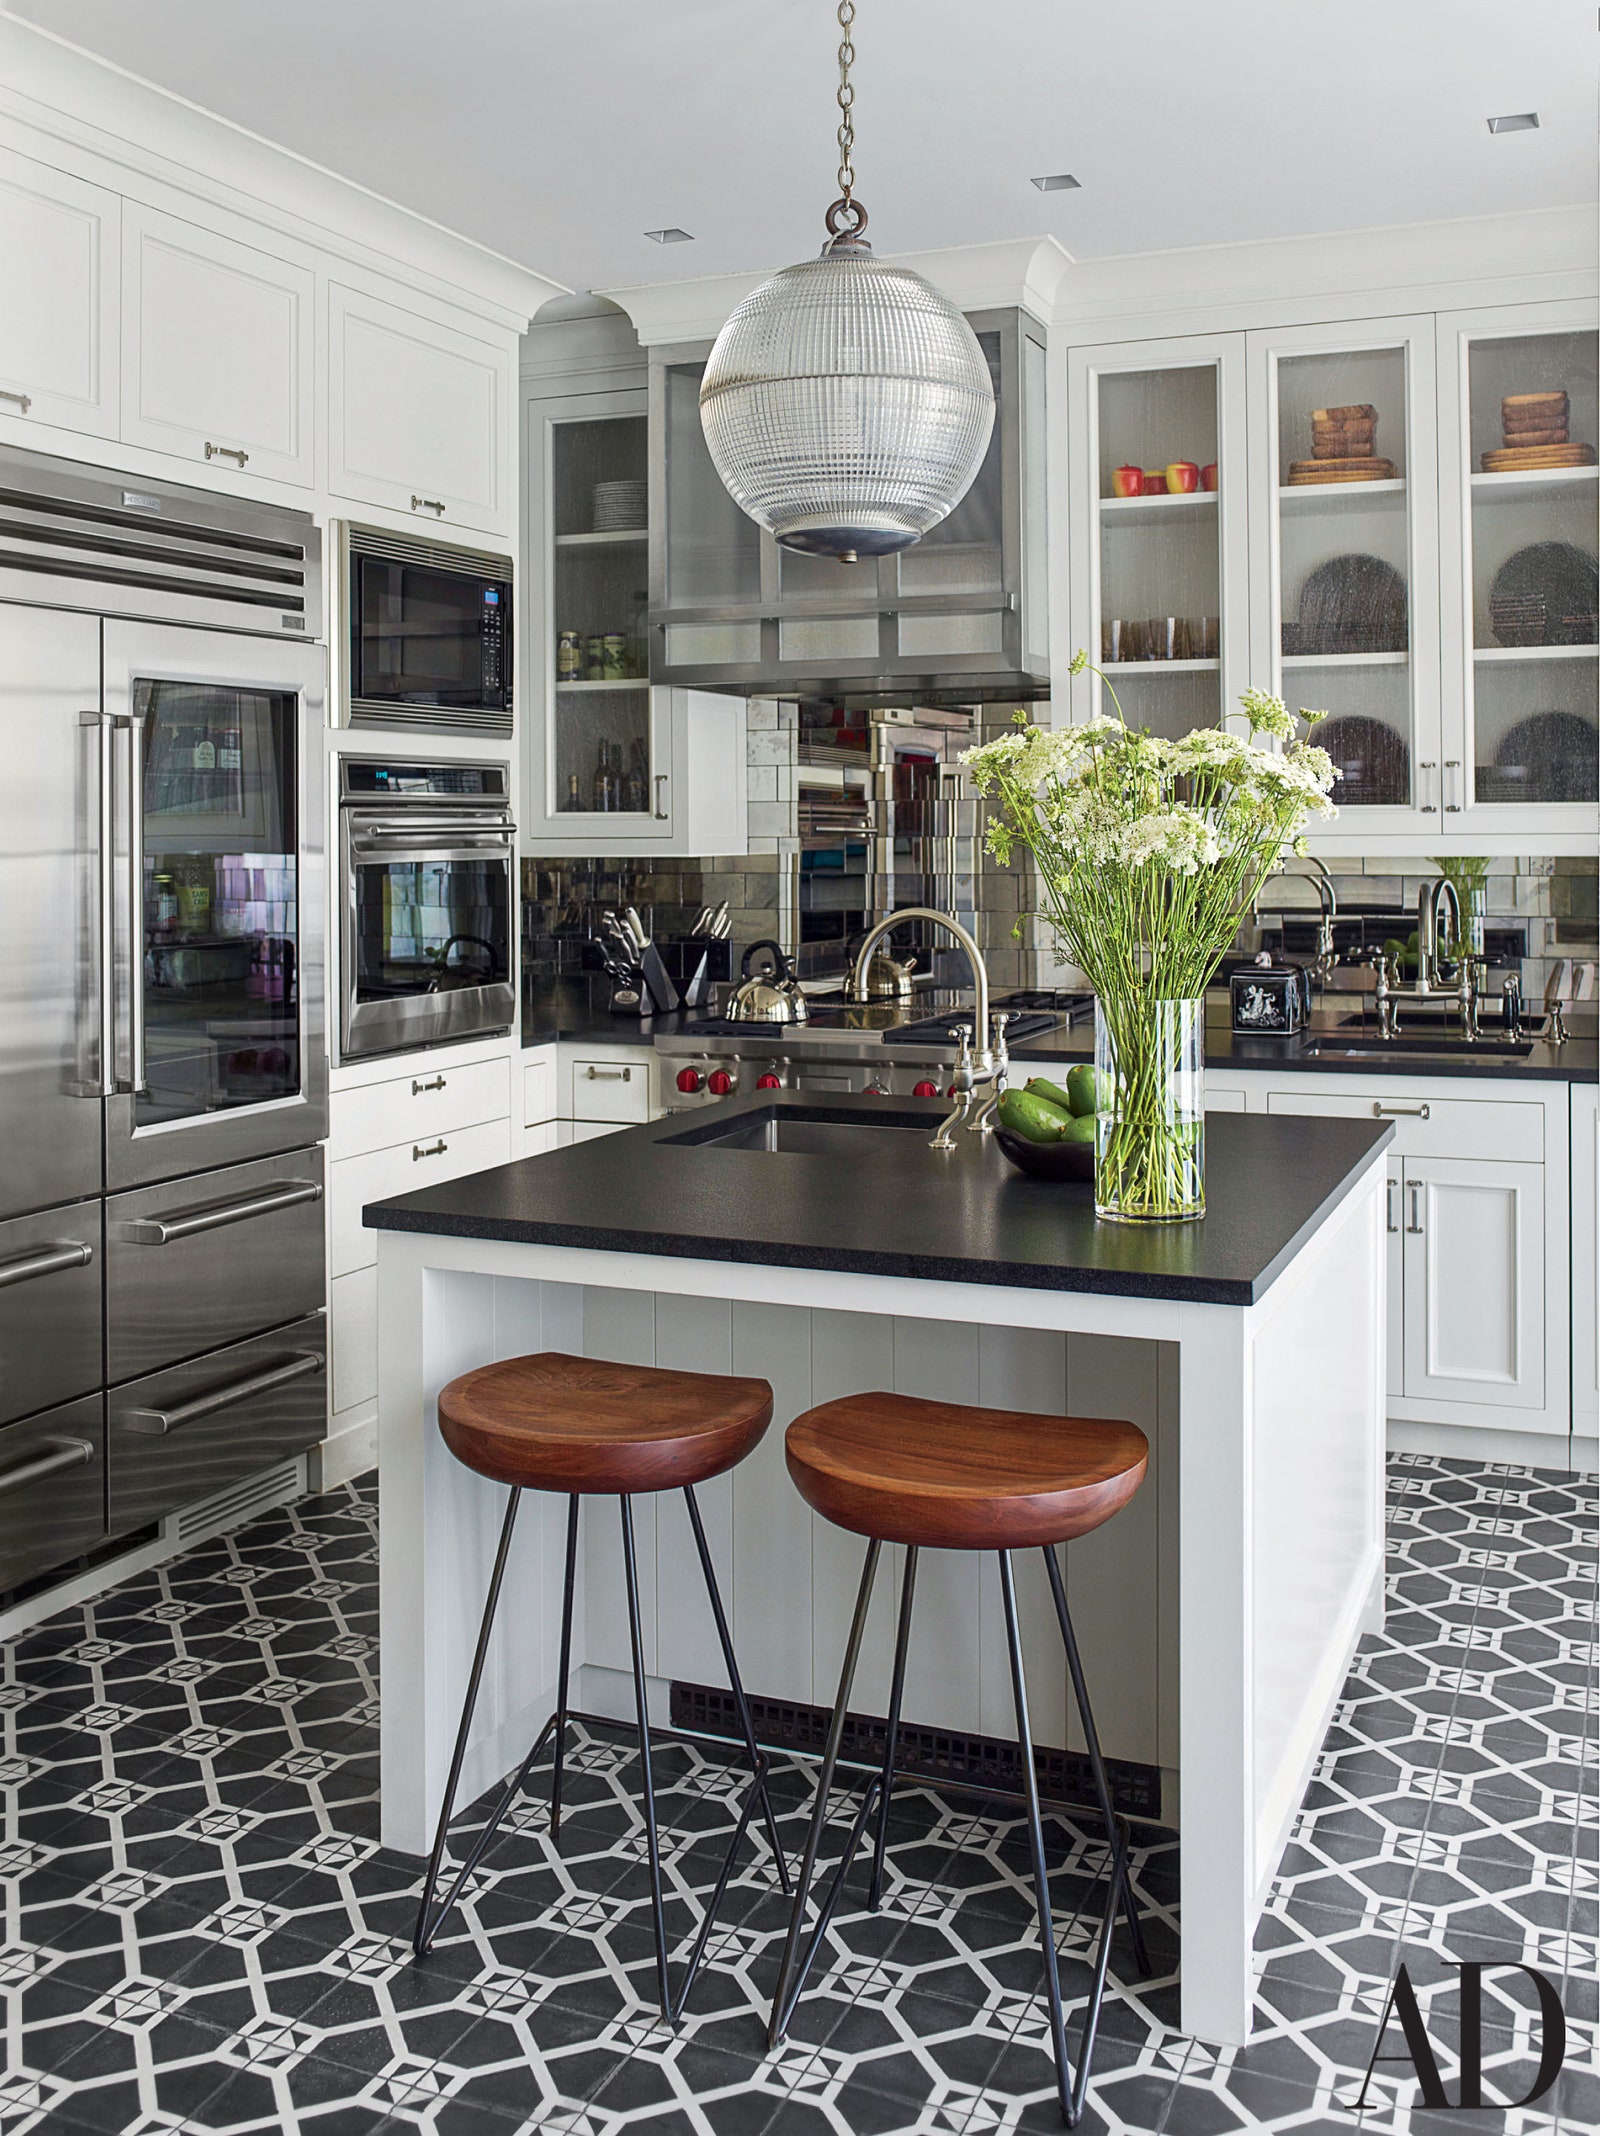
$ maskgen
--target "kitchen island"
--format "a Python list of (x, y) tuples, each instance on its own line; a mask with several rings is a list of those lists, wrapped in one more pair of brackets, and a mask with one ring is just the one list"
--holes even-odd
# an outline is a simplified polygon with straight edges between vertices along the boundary
[[(456, 1464), (436, 1433), (433, 1404), (446, 1380), (489, 1359), (548, 1348), (666, 1366), (764, 1375), (775, 1387), (775, 1426), (752, 1458), (700, 1494), (748, 1688), (757, 1697), (827, 1706), (832, 1696), (863, 1544), (814, 1518), (787, 1481), (781, 1430), (810, 1404), (871, 1387), (1013, 1407), (1131, 1417), (1152, 1437), (1151, 1479), (1119, 1520), (1067, 1550), (1067, 1578), (1108, 1753), (1157, 1774), (1182, 1831), (1183, 2028), (1217, 2043), (1242, 2041), (1250, 2028), (1252, 1933), (1360, 1633), (1381, 1620), (1384, 1415), (1384, 1148), (1393, 1130), (1378, 1122), (1215, 1115), (1208, 1121), (1208, 1216), (1194, 1225), (1098, 1224), (1088, 1186), (1046, 1185), (1013, 1173), (990, 1138), (963, 1134), (953, 1154), (927, 1147), (940, 1104), (778, 1092), (635, 1129), (372, 1206), (379, 1245), (384, 1841), (417, 1854), (430, 1844), (503, 1508), (503, 1494)], [(554, 1700), (564, 1508), (536, 1499), (519, 1531), (492, 1653), (460, 1801), (514, 1766)], [(979, 1737), (1012, 1735), (998, 1585), (980, 1557), (927, 1554), (905, 1702), (908, 1722)], [(638, 1505), (651, 1696), (722, 1680), (680, 1500)], [(628, 1651), (615, 1512), (602, 1500), (586, 1506), (574, 1658), (580, 1707), (626, 1714)], [(1022, 1598), (1038, 1740), (1070, 1749), (1063, 1670), (1042, 1566)], [(892, 1582), (882, 1582), (852, 1705), (886, 1710)]]

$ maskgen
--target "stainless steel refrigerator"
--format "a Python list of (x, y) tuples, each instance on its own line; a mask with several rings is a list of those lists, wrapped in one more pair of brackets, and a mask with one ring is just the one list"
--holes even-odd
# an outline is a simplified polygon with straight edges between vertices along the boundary
[(326, 1367), (322, 1140), (325, 1134), (323, 728), (326, 662), (321, 636), (320, 536), (309, 517), (15, 451), (0, 452), (0, 1600), (321, 1439)]

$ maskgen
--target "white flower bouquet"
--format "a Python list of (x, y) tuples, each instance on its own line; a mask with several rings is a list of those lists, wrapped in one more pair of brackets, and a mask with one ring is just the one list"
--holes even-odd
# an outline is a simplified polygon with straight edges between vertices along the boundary
[[(1304, 852), (1303, 828), (1312, 817), (1335, 814), (1328, 796), (1337, 775), (1327, 753), (1297, 735), (1322, 713), (1290, 713), (1281, 699), (1250, 689), (1241, 698), (1249, 733), (1200, 728), (1173, 742), (1129, 727), (1120, 714), (1054, 730), (1028, 726), (964, 753), (976, 787), (992, 804), (986, 842), (1002, 862), (1024, 848), (1037, 865), (1041, 911), (1065, 956), (1083, 971), (1097, 996), (1097, 1049), (1113, 1087), (1105, 1093), (1097, 1155), (1097, 1204), (1104, 1214), (1168, 1218), (1203, 1213), (1203, 1125), (1196, 1093), (1182, 1098), (1174, 1045), (1201, 1045), (1204, 989), (1265, 880), (1290, 852)], [(1090, 665), (1081, 651), (1070, 665), (1074, 676)]]

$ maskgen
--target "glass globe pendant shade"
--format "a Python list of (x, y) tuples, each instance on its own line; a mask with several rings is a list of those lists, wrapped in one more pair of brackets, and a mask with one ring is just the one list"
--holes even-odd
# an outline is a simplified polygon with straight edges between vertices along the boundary
[(984, 458), (994, 421), (994, 393), (987, 362), (963, 314), (916, 272), (875, 258), (857, 226), (814, 259), (786, 268), (752, 291), (731, 315), (713, 347), (699, 394), (703, 432), (716, 470), (739, 507), (787, 548), (851, 560), (907, 549), (949, 514), (968, 491)]

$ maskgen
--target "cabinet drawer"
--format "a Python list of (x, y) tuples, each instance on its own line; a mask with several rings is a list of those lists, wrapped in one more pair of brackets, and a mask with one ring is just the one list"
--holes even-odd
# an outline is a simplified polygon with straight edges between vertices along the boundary
[(326, 1416), (326, 1321), (321, 1311), (284, 1329), (240, 1343), (114, 1390), (108, 1398), (109, 1525), (114, 1534), (137, 1528), (321, 1442)]
[(649, 1069), (643, 1062), (574, 1059), (573, 1066), (573, 1116), (576, 1120), (632, 1123), (646, 1121), (650, 1115)]
[(408, 1138), (424, 1141), (436, 1139), (438, 1133), (510, 1118), (510, 1063), (500, 1060), (453, 1067), (443, 1063), (416, 1068), (407, 1075), (335, 1092), (330, 1099), (330, 1158), (337, 1159), (390, 1148)]
[(340, 1160), (330, 1167), (329, 1274), (336, 1279), (377, 1261), (377, 1233), (363, 1226), (362, 1213), (367, 1204), (510, 1161), (510, 1124), (504, 1119)]
[(557, 1111), (557, 1069), (553, 1048), (546, 1057), (525, 1062), (522, 1073), (523, 1105), (522, 1119), (524, 1126), (536, 1126), (554, 1118)]
[(0, 1430), (0, 1590), (9, 1590), (25, 1580), (66, 1564), (95, 1546), (105, 1534), (105, 1431), (103, 1399), (98, 1393)]
[(377, 1324), (377, 1271), (373, 1265), (337, 1278), (330, 1285), (330, 1350), (333, 1410), (336, 1414), (376, 1400), (378, 1351)]
[(1525, 1101), (1489, 1101), (1419, 1096), (1405, 1090), (1369, 1089), (1348, 1092), (1288, 1089), (1268, 1091), (1267, 1110), (1274, 1113), (1392, 1120), (1397, 1132), (1392, 1150), (1400, 1155), (1478, 1156), (1509, 1161), (1542, 1162), (1544, 1153), (1543, 1106)]
[(323, 1155), (320, 1149), (307, 1149), (112, 1196), (106, 1204), (106, 1278), (109, 1378), (115, 1384), (321, 1309), (324, 1301)]
[(101, 1222), (98, 1202), (84, 1202), (0, 1224), (0, 1421), (7, 1421), (91, 1392), (101, 1385)]

